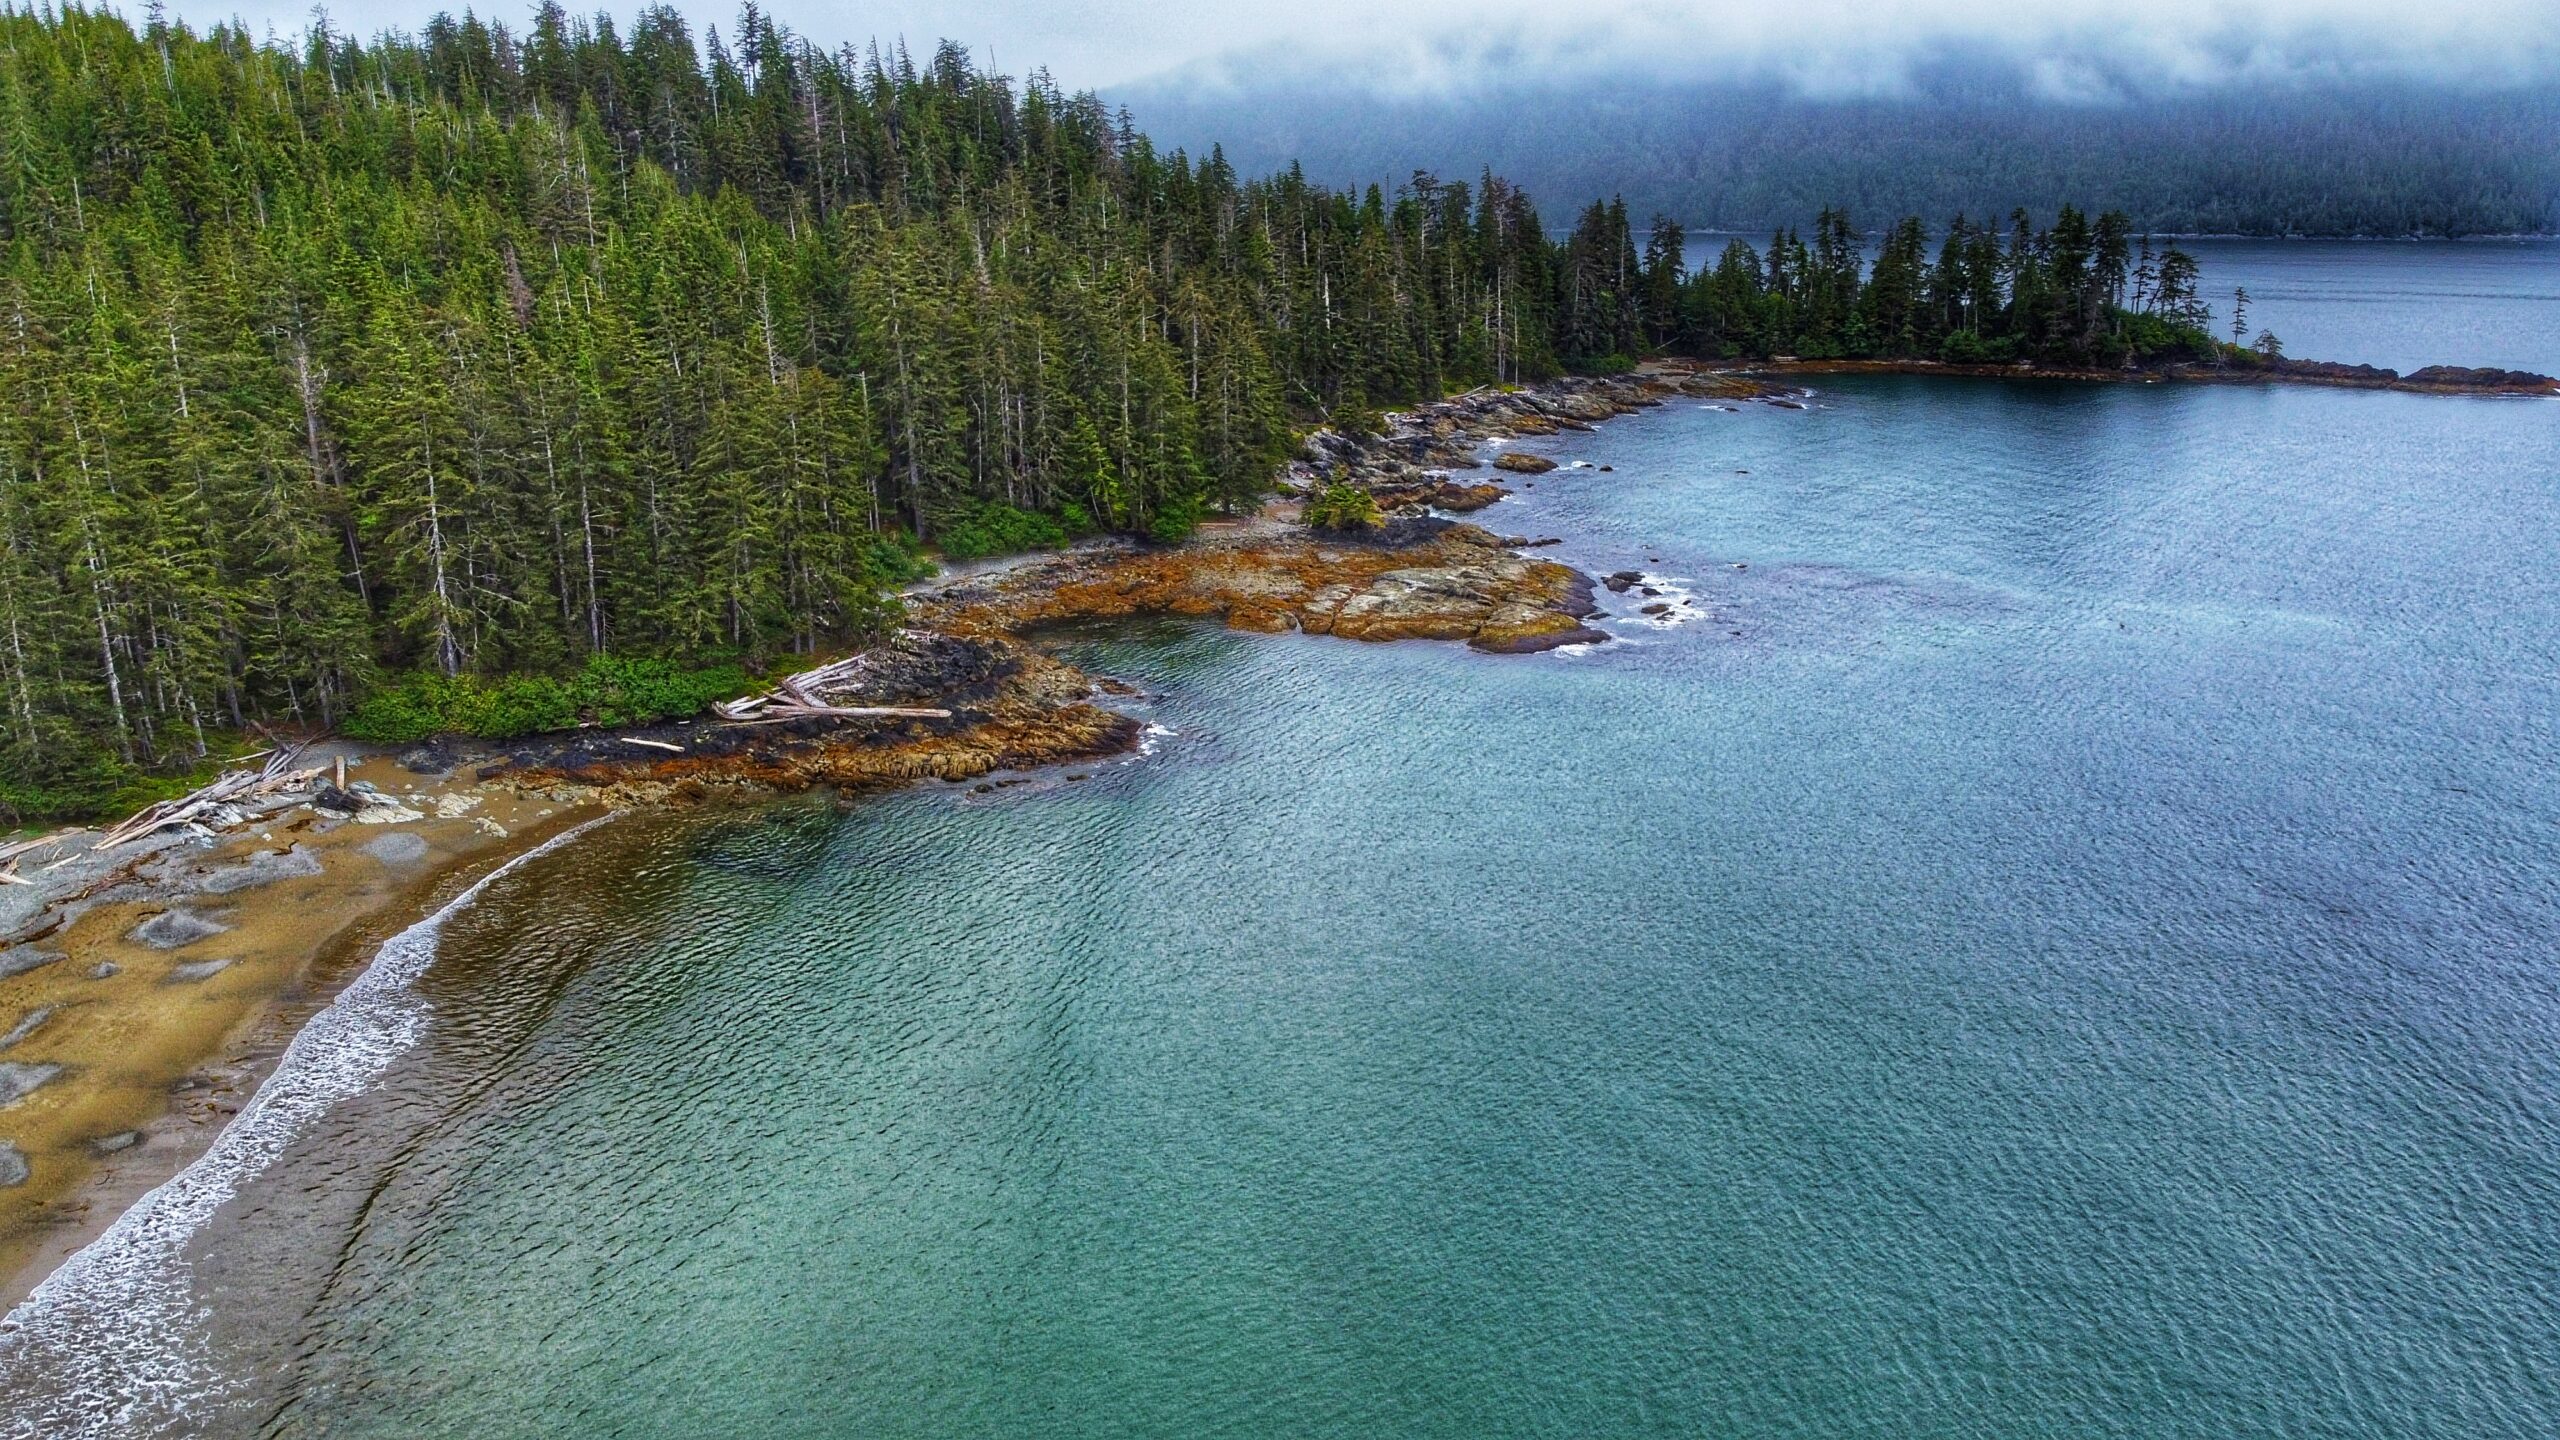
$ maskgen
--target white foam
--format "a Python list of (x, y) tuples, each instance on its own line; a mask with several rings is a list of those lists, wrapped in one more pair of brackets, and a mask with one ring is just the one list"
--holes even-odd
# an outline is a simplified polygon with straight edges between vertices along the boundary
[[(1705, 617), (1706, 611), (1694, 603), (1694, 592), (1686, 578), (1644, 573), (1638, 586), (1658, 591), (1656, 595), (1641, 595), (1634, 589), (1619, 598), (1632, 603), (1626, 611), (1613, 613), (1611, 618), (1624, 623), (1637, 624), (1656, 629), (1667, 629)], [(1671, 608), (1658, 615), (1643, 614), (1641, 606), (1663, 603)]]
[(237, 1383), (215, 1371), (201, 1328), (205, 1313), (194, 1297), (185, 1246), (242, 1187), (272, 1165), (291, 1141), (329, 1108), (369, 1087), (421, 1035), (430, 1006), (410, 988), (435, 957), (443, 927), (504, 875), (610, 818), (606, 816), (574, 827), (492, 871), (440, 909), (383, 943), (371, 964), (296, 1034), (274, 1070), (202, 1156), (134, 1204), (107, 1231), (62, 1264), (0, 1323), (0, 1385), (21, 1397), (0, 1420), (0, 1435), (54, 1440), (189, 1428), (189, 1416), (222, 1404)]
[(1170, 727), (1157, 723), (1150, 722), (1142, 729), (1140, 742), (1135, 752), (1136, 756), (1141, 758), (1153, 755), (1163, 739), (1174, 736), (1177, 732)]

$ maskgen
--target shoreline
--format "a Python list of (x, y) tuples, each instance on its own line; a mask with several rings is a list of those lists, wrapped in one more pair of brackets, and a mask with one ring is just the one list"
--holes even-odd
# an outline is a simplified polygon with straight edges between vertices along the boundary
[(2426, 394), (2513, 398), (2560, 397), (2560, 379), (2526, 372), (2468, 370), (2461, 367), (2429, 366), (2405, 375), (2378, 367), (2289, 359), (2268, 367), (2247, 368), (2186, 364), (2134, 369), (2013, 364), (1959, 364), (1921, 359), (1777, 359), (1754, 361), (1649, 361), (1670, 370), (1682, 366), (1702, 373), (1749, 375), (1880, 374), (1966, 378), (2134, 384), (2304, 385)]
[[(349, 777), (395, 799), (406, 817), (365, 824), (291, 806), (217, 836), (139, 841), (140, 856), (94, 859), (111, 882), (37, 911), (56, 916), (48, 932), (9, 949), (26, 968), (0, 979), (0, 1021), (18, 1033), (0, 1059), (46, 1076), (5, 1111), (5, 1134), (28, 1174), (0, 1194), (0, 1309), (12, 1309), (64, 1261), (104, 1233), (132, 1204), (206, 1153), (271, 1072), (295, 1033), (365, 968), (379, 944), (487, 874), (599, 813), (401, 773), (387, 756), (349, 757)], [(66, 850), (93, 837), (78, 831), (57, 841)]]
[[(99, 853), (94, 829), (63, 831), (19, 858), (40, 883), (0, 891), (0, 1068), (33, 1084), (0, 1111), (0, 1137), (28, 1173), (0, 1190), (0, 1313), (8, 1313), (144, 1198), (207, 1154), (275, 1071), (295, 1037), (371, 966), (382, 946), (491, 874), (574, 828), (609, 813), (826, 788), (847, 796), (929, 780), (984, 784), (993, 773), (1108, 758), (1140, 749), (1143, 724), (1106, 703), (1127, 689), (1050, 657), (1030, 637), (1081, 620), (1150, 614), (1211, 618), (1245, 631), (1302, 630), (1351, 638), (1461, 640), (1500, 654), (1606, 639), (1580, 622), (1594, 610), (1589, 576), (1515, 553), (1509, 541), (1406, 505), (1378, 535), (1321, 537), (1292, 523), (1285, 499), (1274, 514), (1213, 523), (1191, 542), (1158, 550), (1114, 541), (971, 569), (912, 590), (910, 624), (871, 649), (859, 689), (867, 703), (948, 705), (949, 718), (723, 724), (710, 718), (529, 737), (509, 744), (436, 741), (397, 754), (335, 741), (307, 752), (315, 761), (343, 757), (360, 811), (346, 819), (299, 794), (219, 833), (161, 832)], [(1349, 447), (1365, 457), (1385, 440)]]

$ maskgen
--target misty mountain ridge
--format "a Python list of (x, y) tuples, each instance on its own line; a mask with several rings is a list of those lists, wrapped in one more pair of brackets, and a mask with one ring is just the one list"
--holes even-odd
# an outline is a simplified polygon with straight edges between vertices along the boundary
[(1829, 94), (1769, 73), (1691, 79), (1610, 77), (1566, 70), (1468, 87), (1392, 92), (1351, 71), (1323, 75), (1285, 65), (1196, 69), (1113, 91), (1158, 144), (1204, 153), (1213, 142), (1246, 174), (1301, 163), (1312, 181), (1396, 184), (1418, 166), (1461, 179), (1488, 168), (1526, 187), (1557, 221), (1594, 196), (1623, 195), (1636, 215), (1665, 214), (1699, 230), (1752, 231), (1805, 223), (1826, 205), (1842, 205), (1868, 227), (1901, 215), (2001, 217), (2018, 208), (2045, 215), (2064, 202), (2124, 210), (2140, 228), (2162, 234), (2465, 236), (2560, 232), (2560, 78), (2488, 87), (2399, 78), (2177, 86), (2087, 64), (2016, 64), (1941, 55), (1910, 63), (1872, 93)]

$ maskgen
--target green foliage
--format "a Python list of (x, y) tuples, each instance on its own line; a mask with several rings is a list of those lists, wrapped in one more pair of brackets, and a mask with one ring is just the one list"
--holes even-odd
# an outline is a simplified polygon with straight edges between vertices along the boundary
[[(723, 659), (809, 653), (882, 633), (925, 544), (981, 555), (1101, 529), (1169, 541), (1266, 495), (1304, 420), (1377, 429), (1377, 406), (1651, 354), (1934, 354), (1954, 332), (2034, 358), (2180, 354), (2202, 336), (2194, 264), (2173, 251), (2128, 295), (2124, 224), (2065, 211), (2046, 232), (1960, 227), (1932, 266), (1910, 221), (1862, 277), (1860, 239), (1840, 213), (1692, 274), (1679, 225), (1594, 203), (1559, 243), (1525, 193), (1496, 176), (1349, 192), (1156, 148), (1092, 96), (981, 73), (958, 47), (875, 58), (807, 47), (751, 6), (719, 46), (700, 45), (677, 9), (649, 8), (622, 34), (546, 7), (523, 37), (466, 16), (363, 42), (328, 33), (288, 42), (67, 6), (0, 10), (0, 666), (0, 807), (36, 811), (190, 765), (209, 725), (267, 723), (405, 740), (442, 729), (504, 737), (594, 719), (658, 680), (595, 681), (590, 656), (662, 656), (682, 674)], [(676, 713), (679, 693), (629, 703), (632, 714)]]
[(1375, 498), (1365, 489), (1345, 483), (1333, 483), (1308, 499), (1301, 514), (1309, 528), (1339, 532), (1356, 532), (1378, 529), (1383, 523), (1383, 514)]
[(1358, 439), (1377, 437), (1386, 433), (1387, 421), (1382, 411), (1362, 400), (1351, 400), (1337, 406), (1327, 418), (1332, 430), (1347, 437)]
[(660, 659), (622, 659), (597, 655), (590, 658), (577, 680), (578, 707), (602, 725), (617, 726), (688, 717), (702, 712), (715, 701), (737, 698), (755, 688), (755, 678), (734, 662), (690, 670)]
[(1732, 241), (1712, 268), (1691, 274), (1676, 290), (1670, 346), (1698, 355), (1824, 358), (1935, 358), (1958, 364), (2040, 363), (2069, 366), (2136, 364), (2218, 359), (2223, 349), (2207, 332), (2212, 317), (2200, 300), (2196, 261), (2173, 245), (2156, 250), (2118, 212), (2091, 217), (2065, 205), (2050, 226), (2037, 230), (2023, 211), (2011, 215), (2006, 229), (1954, 219), (1931, 260), (1926, 226), (1914, 216), (1889, 227), (1869, 264), (1866, 240), (1839, 209), (1821, 211), (1809, 241), (1792, 229), (1780, 229), (1763, 251)]
[(943, 553), (954, 561), (1064, 546), (1069, 538), (1067, 529), (1050, 516), (1023, 510), (1000, 501), (987, 501), (975, 508), (964, 520), (945, 524), (939, 535)]
[(170, 769), (157, 773), (145, 771), (96, 748), (61, 746), (50, 750), (41, 758), (0, 748), (0, 820), (12, 825), (125, 816), (159, 800), (188, 793), (210, 779), (220, 766), (208, 757), (173, 757)]
[(1938, 357), (1949, 364), (2003, 364), (2015, 359), (2017, 347), (2014, 337), (1986, 337), (1967, 331), (1958, 331), (1947, 334), (1940, 342)]
[(1203, 507), (1197, 497), (1177, 496), (1166, 503), (1150, 521), (1146, 529), (1149, 538), (1161, 544), (1176, 544), (1189, 537), (1203, 518)]
[(714, 701), (738, 696), (754, 688), (754, 679), (735, 663), (688, 670), (665, 660), (620, 658), (598, 655), (572, 678), (520, 675), (490, 679), (425, 672), (411, 674), (366, 696), (343, 727), (350, 737), (383, 745), (410, 744), (441, 733), (496, 740), (575, 728), (583, 723), (619, 726), (694, 716)]
[(1624, 353), (1613, 352), (1599, 355), (1573, 357), (1566, 362), (1566, 369), (1572, 374), (1588, 376), (1602, 376), (1623, 374), (1634, 369), (1637, 363), (1634, 358)]

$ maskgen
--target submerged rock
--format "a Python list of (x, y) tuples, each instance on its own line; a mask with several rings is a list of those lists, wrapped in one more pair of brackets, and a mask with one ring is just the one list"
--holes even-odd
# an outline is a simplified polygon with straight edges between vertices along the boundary
[(25, 1184), (31, 1176), (31, 1168), (26, 1158), (14, 1143), (0, 1140), (0, 1188), (12, 1188)]
[(64, 958), (62, 953), (21, 945), (0, 951), (0, 979), (10, 978), (59, 961)]
[(64, 1066), (51, 1063), (0, 1062), (0, 1107), (13, 1104), (62, 1074)]
[(51, 1018), (57, 1007), (43, 1006), (27, 1013), (4, 1034), (0, 1034), (0, 1050), (10, 1049), (36, 1032)]
[(221, 958), (181, 964), (173, 968), (166, 978), (166, 983), (176, 984), (200, 982), (226, 970), (236, 963), (235, 958)]
[(297, 845), (282, 852), (263, 853), (237, 865), (211, 871), (198, 882), (197, 889), (206, 894), (225, 895), (288, 878), (316, 876), (323, 872), (317, 857)]
[(185, 910), (171, 909), (151, 918), (129, 932), (129, 939), (153, 949), (173, 951), (225, 932), (230, 928)]
[(399, 865), (414, 863), (426, 857), (429, 847), (424, 839), (413, 832), (393, 831), (368, 841), (361, 847), (364, 853), (386, 864)]
[(133, 1147), (139, 1143), (142, 1137), (139, 1131), (127, 1130), (99, 1137), (89, 1142), (92, 1152), (101, 1156), (111, 1155)]

